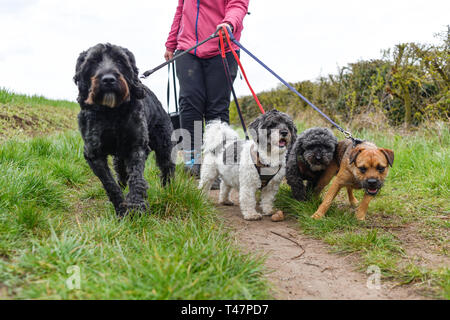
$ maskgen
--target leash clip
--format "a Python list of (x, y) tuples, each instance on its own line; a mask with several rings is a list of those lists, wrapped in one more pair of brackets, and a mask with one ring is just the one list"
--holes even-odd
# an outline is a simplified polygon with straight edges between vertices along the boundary
[(347, 131), (343, 131), (343, 133), (346, 139), (351, 139), (353, 143), (354, 148), (355, 147), (360, 144), (364, 142), (365, 141), (357, 138), (354, 138), (351, 132)]
[(346, 139), (350, 139), (354, 140), (352, 133), (348, 131), (344, 131), (343, 133)]

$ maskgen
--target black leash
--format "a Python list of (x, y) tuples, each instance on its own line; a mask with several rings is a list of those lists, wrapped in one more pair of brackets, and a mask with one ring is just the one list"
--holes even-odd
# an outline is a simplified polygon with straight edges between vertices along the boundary
[(177, 54), (171, 59), (152, 69), (144, 72), (141, 78), (144, 79), (146, 78), (155, 72), (159, 70), (169, 64), (175, 61), (179, 58), (195, 49), (200, 46), (213, 39), (219, 36), (217, 34), (216, 32), (204, 40), (192, 47), (184, 51)]

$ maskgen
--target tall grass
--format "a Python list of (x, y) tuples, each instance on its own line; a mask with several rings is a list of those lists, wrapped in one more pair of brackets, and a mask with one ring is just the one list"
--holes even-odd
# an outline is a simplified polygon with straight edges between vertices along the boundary
[[(260, 299), (269, 297), (268, 286), (264, 278), (261, 258), (242, 253), (235, 245), (232, 237), (220, 223), (212, 205), (196, 187), (196, 183), (179, 169), (176, 180), (166, 188), (161, 187), (153, 159), (148, 159), (146, 177), (149, 182), (148, 200), (151, 208), (151, 213), (118, 220), (97, 178), (93, 176), (82, 155), (82, 142), (78, 134), (70, 132), (49, 138), (37, 138), (26, 142), (10, 141), (0, 146), (0, 251), (0, 283), (7, 287), (8, 297), (23, 299)], [(66, 284), (71, 266), (78, 266), (81, 272), (81, 290), (71, 290)]]
[[(424, 239), (431, 241), (423, 245), (427, 247), (433, 245), (435, 254), (448, 255), (447, 247), (449, 243), (448, 232), (450, 225), (447, 218), (450, 212), (450, 131), (447, 125), (439, 125), (433, 128), (425, 127), (415, 133), (401, 134), (391, 130), (384, 132), (365, 130), (354, 132), (355, 136), (374, 142), (380, 147), (389, 148), (395, 151), (394, 165), (381, 192), (370, 204), (366, 222), (360, 223), (354, 218), (354, 210), (348, 204), (347, 198), (344, 191), (333, 203), (325, 218), (319, 221), (310, 218), (320, 205), (321, 199), (316, 197), (307, 202), (298, 202), (292, 198), (290, 188), (286, 185), (281, 186), (275, 205), (297, 217), (301, 230), (305, 233), (322, 240), (331, 245), (334, 251), (342, 253), (359, 253), (361, 260), (360, 268), (364, 269), (371, 265), (379, 265), (384, 277), (405, 283), (430, 283), (433, 287), (434, 296), (446, 298), (450, 297), (449, 274), (448, 266), (432, 266), (427, 268), (414, 264), (414, 257), (408, 256), (400, 237), (395, 234), (396, 227), (413, 226), (410, 236), (423, 243)], [(355, 196), (362, 198), (362, 192), (358, 191)]]

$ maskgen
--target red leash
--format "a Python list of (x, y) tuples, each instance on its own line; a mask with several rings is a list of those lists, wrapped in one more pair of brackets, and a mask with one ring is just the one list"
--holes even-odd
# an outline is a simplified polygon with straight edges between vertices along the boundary
[(221, 49), (222, 58), (225, 58), (225, 50), (222, 36), (222, 32), (224, 32), (227, 40), (228, 45), (230, 48), (240, 68), (248, 86), (262, 114), (265, 114), (264, 108), (262, 106), (258, 98), (250, 84), (246, 75), (245, 71), (239, 58), (239, 57), (236, 52), (233, 48), (231, 42), (228, 31), (225, 27), (222, 27), (222, 30), (219, 30), (219, 38)]
[(229, 89), (230, 89), (234, 99), (236, 107), (241, 123), (247, 141), (250, 140), (245, 122), (245, 121), (242, 114), (238, 99), (233, 86), (233, 82), (230, 69), (227, 58), (226, 58), (224, 42), (224, 41), (221, 35), (220, 38), (220, 48), (222, 59), (223, 64), (226, 78), (227, 78)]

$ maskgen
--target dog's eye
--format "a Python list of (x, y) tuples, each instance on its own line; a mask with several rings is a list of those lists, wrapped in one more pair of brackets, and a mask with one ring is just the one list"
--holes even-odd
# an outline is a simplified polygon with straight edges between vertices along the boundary
[(360, 167), (358, 168), (362, 174), (366, 173), (367, 172), (367, 168), (363, 167)]
[(379, 166), (378, 165), (377, 170), (381, 173), (383, 173), (385, 171), (385, 167)]

